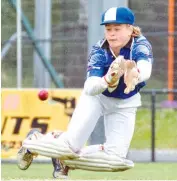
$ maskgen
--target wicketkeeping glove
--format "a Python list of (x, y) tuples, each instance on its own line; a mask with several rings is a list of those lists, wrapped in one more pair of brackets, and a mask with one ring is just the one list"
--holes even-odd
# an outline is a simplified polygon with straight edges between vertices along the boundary
[(140, 75), (135, 62), (136, 61), (128, 60), (126, 62), (126, 69), (124, 75), (124, 81), (126, 85), (126, 87), (124, 91), (125, 94), (127, 94), (134, 90), (136, 85), (138, 84), (139, 79), (139, 75)]
[(118, 56), (112, 63), (109, 68), (108, 72), (107, 73), (104, 77), (105, 80), (109, 86), (110, 87), (116, 87), (118, 85), (120, 77), (124, 74), (125, 68), (125, 61), (123, 56)]

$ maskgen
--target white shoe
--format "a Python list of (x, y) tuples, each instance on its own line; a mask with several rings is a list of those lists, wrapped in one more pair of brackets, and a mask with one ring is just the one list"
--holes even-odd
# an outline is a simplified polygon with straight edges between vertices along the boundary
[(21, 147), (17, 154), (17, 163), (18, 167), (22, 170), (24, 170), (28, 169), (28, 168), (31, 164), (33, 160), (33, 154), (29, 152), (26, 148), (22, 147)]
[[(19, 168), (19, 169), (24, 170), (28, 169), (28, 168), (31, 164), (33, 160), (33, 157), (37, 155), (32, 154), (30, 151), (27, 150), (29, 149), (25, 148), (22, 146), (18, 152), (17, 155), (17, 164)], [(31, 130), (28, 134), (26, 139), (38, 139), (42, 135), (39, 131), (34, 129), (35, 130)]]

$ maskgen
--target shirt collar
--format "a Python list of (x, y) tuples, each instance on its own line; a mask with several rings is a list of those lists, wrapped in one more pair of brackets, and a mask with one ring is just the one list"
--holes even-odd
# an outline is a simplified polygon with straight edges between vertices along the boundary
[[(131, 40), (122, 48), (128, 48), (132, 49), (132, 47), (134, 43), (134, 38), (129, 39)], [(109, 48), (109, 45), (106, 39), (103, 39), (100, 46), (102, 47), (100, 48)]]
[(109, 47), (110, 52), (111, 52), (115, 59), (116, 58), (117, 58), (112, 49)]
[[(112, 49), (110, 48), (108, 43), (106, 39), (103, 39), (101, 43), (101, 48), (104, 48), (109, 49), (112, 54), (115, 58), (117, 58), (114, 53)], [(133, 36), (130, 40), (123, 48), (129, 48), (131, 51), (134, 43), (134, 38)]]

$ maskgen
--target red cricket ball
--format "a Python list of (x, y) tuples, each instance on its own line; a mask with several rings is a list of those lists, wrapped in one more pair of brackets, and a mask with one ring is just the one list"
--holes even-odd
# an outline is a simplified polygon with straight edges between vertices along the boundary
[(47, 99), (48, 99), (48, 94), (49, 96), (48, 91), (44, 90), (41, 90), (38, 94), (39, 99), (43, 101)]

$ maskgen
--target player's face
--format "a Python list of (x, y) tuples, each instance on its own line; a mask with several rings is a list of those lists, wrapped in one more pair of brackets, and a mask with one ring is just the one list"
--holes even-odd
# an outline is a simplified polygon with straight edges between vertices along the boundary
[(107, 40), (111, 48), (116, 49), (114, 48), (119, 48), (123, 47), (127, 44), (131, 37), (131, 35), (133, 31), (133, 29), (131, 25), (123, 24), (109, 24), (105, 25), (105, 37)]

